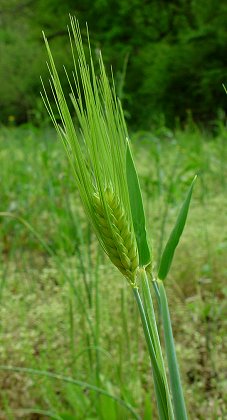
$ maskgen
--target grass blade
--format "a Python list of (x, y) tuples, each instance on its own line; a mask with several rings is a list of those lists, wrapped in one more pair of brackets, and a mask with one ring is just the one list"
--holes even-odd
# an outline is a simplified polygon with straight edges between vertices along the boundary
[(182, 206), (175, 225), (173, 229), (167, 242), (166, 246), (162, 255), (158, 273), (158, 279), (164, 280), (169, 272), (175, 251), (185, 226), (186, 221), (190, 203), (193, 189), (197, 176), (195, 176), (193, 180), (185, 200)]
[(133, 417), (138, 420), (141, 420), (140, 416), (136, 412), (132, 406), (124, 400), (110, 393), (104, 389), (83, 381), (77, 380), (73, 378), (59, 374), (47, 371), (40, 370), (31, 368), (26, 368), (14, 366), (1, 365), (0, 370), (7, 371), (24, 373), (24, 374), (41, 376), (56, 380), (62, 381), (68, 383), (81, 387), (85, 390), (89, 390), (108, 397), (129, 411)]
[(151, 262), (151, 258), (150, 251), (147, 239), (144, 211), (142, 197), (138, 178), (137, 174), (130, 149), (129, 143), (127, 143), (126, 159), (126, 163), (127, 179), (130, 202), (133, 223), (137, 244), (139, 255), (139, 262), (140, 266), (147, 266)]

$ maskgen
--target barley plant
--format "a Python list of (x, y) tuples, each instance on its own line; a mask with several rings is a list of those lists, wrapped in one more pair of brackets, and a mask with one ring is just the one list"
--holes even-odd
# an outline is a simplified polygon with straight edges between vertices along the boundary
[[(74, 69), (72, 75), (65, 70), (70, 89), (70, 107), (63, 90), (48, 42), (44, 34), (45, 42), (49, 58), (50, 82), (51, 91), (55, 100), (56, 108), (52, 106), (47, 89), (44, 85), (42, 95), (44, 103), (63, 144), (69, 160), (86, 214), (104, 251), (123, 276), (133, 292), (140, 316), (151, 364), (158, 411), (160, 419), (170, 419), (185, 420), (187, 416), (178, 367), (164, 282), (169, 270), (174, 254), (185, 224), (193, 188), (193, 181), (163, 253), (157, 275), (153, 270), (154, 265), (147, 236), (145, 216), (139, 182), (132, 155), (129, 137), (120, 102), (116, 95), (113, 79), (109, 82), (100, 52), (98, 58), (99, 66), (96, 72), (87, 30), (88, 54), (85, 53), (78, 21), (70, 16), (71, 24), (69, 34)], [(157, 315), (154, 308), (160, 313), (168, 371), (166, 369), (157, 321)], [(75, 125), (72, 114), (76, 114), (76, 123)], [(73, 105), (74, 113), (69, 112)], [(153, 306), (156, 299), (158, 304)]]

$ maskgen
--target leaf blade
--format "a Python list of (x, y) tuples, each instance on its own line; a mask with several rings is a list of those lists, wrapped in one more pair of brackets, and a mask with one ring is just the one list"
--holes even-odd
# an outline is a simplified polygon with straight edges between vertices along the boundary
[(126, 166), (127, 180), (129, 196), (132, 218), (137, 244), (139, 255), (139, 262), (140, 266), (147, 266), (151, 261), (150, 249), (148, 244), (147, 237), (145, 221), (145, 217), (143, 204), (139, 181), (135, 166), (130, 149), (129, 143), (127, 140), (126, 161)]
[(190, 187), (187, 195), (184, 201), (180, 211), (176, 222), (167, 242), (161, 258), (160, 264), (158, 272), (158, 279), (164, 280), (169, 272), (175, 251), (180, 239), (184, 229), (188, 213), (190, 203), (192, 195), (194, 185), (197, 178), (197, 174), (193, 180)]

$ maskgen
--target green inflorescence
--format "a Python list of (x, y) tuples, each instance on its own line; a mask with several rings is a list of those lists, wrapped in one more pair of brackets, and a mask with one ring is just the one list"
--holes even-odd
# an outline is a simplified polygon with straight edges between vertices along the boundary
[(111, 188), (106, 188), (104, 192), (104, 202), (102, 201), (98, 192), (93, 195), (96, 221), (100, 231), (104, 248), (111, 261), (130, 282), (134, 282), (139, 263), (138, 251), (134, 231), (130, 227), (125, 211), (117, 196)]

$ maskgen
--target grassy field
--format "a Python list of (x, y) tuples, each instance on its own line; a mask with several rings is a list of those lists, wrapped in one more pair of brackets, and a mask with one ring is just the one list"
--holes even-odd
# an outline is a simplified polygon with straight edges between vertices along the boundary
[[(0, 128), (0, 213), (0, 249), (1, 253), (0, 276), (0, 365), (0, 419), (87, 419), (118, 420), (140, 418), (146, 420), (157, 417), (152, 387), (149, 363), (138, 315), (128, 283), (112, 267), (98, 246), (97, 241), (87, 223), (62, 146), (50, 128), (38, 129), (31, 126), (17, 128)], [(176, 344), (190, 419), (224, 419), (227, 411), (226, 378), (227, 276), (226, 261), (227, 251), (226, 210), (227, 204), (226, 129), (220, 123), (214, 136), (209, 136), (192, 125), (183, 131), (171, 132), (164, 128), (153, 133), (139, 132), (131, 136), (149, 222), (149, 230), (155, 262), (159, 260), (160, 254), (188, 187), (195, 173), (199, 174), (185, 231), (167, 281), (167, 286)]]

